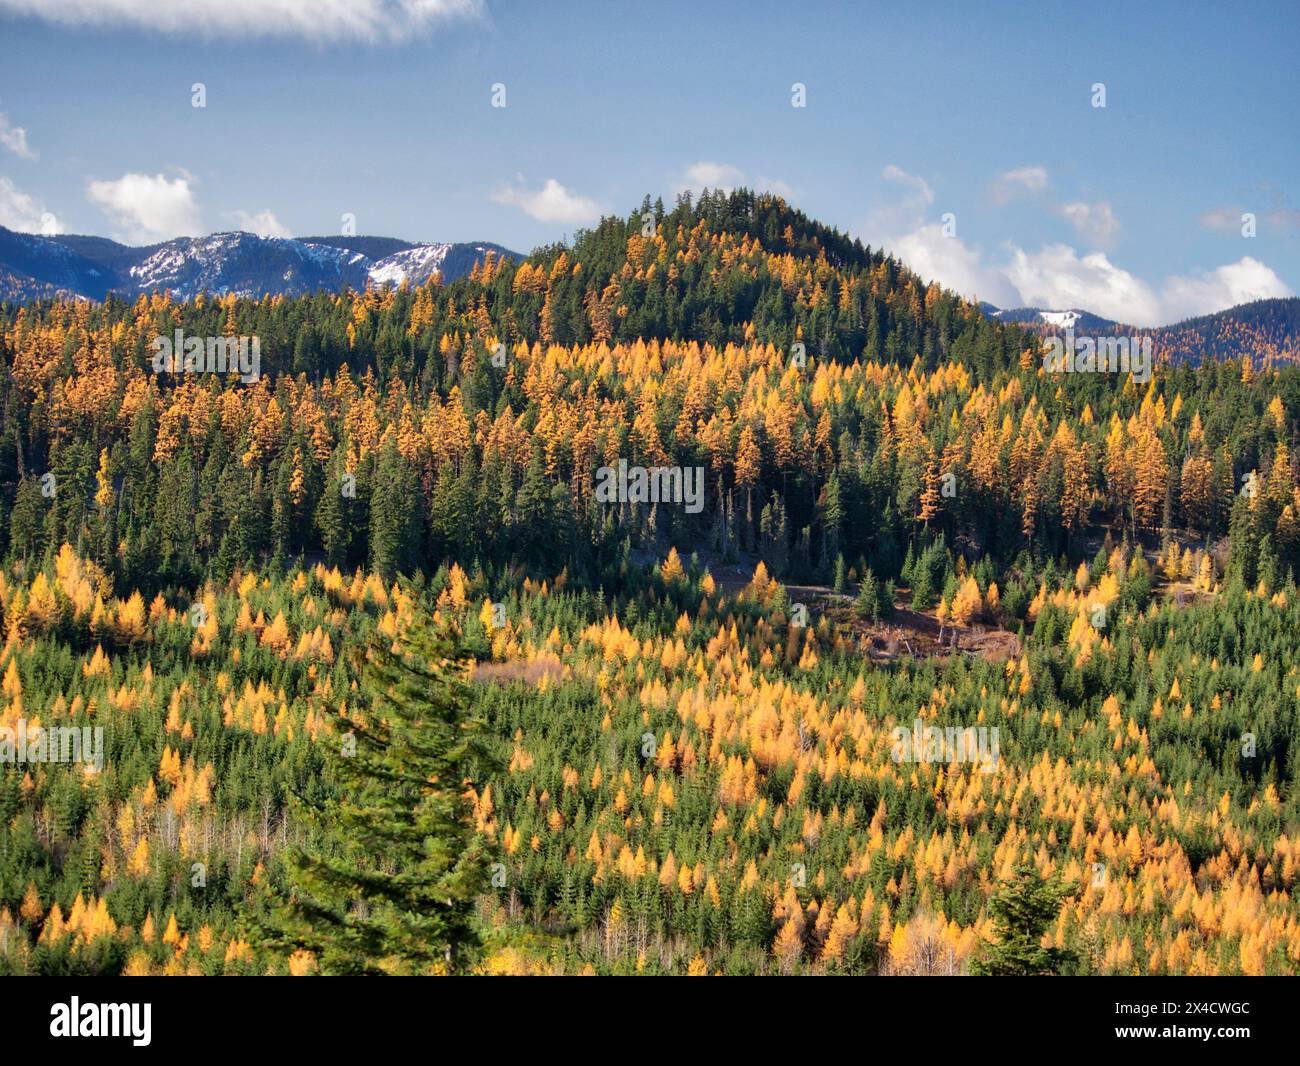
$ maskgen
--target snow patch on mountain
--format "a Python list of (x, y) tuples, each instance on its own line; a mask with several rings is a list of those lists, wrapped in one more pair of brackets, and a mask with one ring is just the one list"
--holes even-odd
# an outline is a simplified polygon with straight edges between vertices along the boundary
[(437, 274), (449, 282), (466, 274), (490, 253), (516, 258), (516, 254), (493, 244), (411, 243), (394, 239), (367, 237), (320, 237), (303, 239), (266, 237), (240, 231), (174, 239), (157, 245), (133, 248), (95, 237), (46, 237), (14, 233), (0, 226), (0, 269), (8, 279), (0, 287), (7, 297), (29, 298), (48, 293), (51, 287), (100, 299), (110, 290), (127, 297), (161, 289), (187, 299), (201, 292), (255, 296), (271, 293), (288, 295), (404, 284), (423, 285)]
[(1081, 318), (1081, 313), (1073, 310), (1063, 311), (1052, 311), (1040, 310), (1039, 314), (1042, 321), (1050, 325), (1065, 328), (1071, 327)]
[(206, 278), (214, 278), (227, 260), (238, 248), (244, 234), (232, 232), (215, 234), (201, 238), (179, 238), (164, 244), (128, 270), (128, 275), (142, 289), (174, 289), (183, 281), (194, 283)]
[(409, 281), (413, 284), (422, 284), (440, 269), (452, 247), (450, 244), (438, 243), (421, 245), (386, 257), (374, 263), (368, 271), (368, 277), (375, 285), (397, 285)]

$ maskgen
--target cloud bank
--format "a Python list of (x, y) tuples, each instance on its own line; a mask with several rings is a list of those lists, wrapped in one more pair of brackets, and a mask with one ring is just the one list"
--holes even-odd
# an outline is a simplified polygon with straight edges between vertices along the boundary
[(241, 210), (236, 210), (228, 213), (227, 217), (233, 221), (239, 230), (249, 232), (261, 237), (291, 238), (293, 236), (290, 230), (279, 221), (269, 208), (256, 213), (251, 213)]
[(483, 0), (166, 0), (0, 0), (0, 12), (39, 18), (66, 26), (125, 27), (177, 34), (195, 33), (215, 37), (298, 37), (318, 42), (353, 40), (368, 42), (399, 41), (437, 24), (479, 18), (486, 12)]
[(555, 179), (551, 177), (541, 189), (529, 190), (521, 185), (506, 187), (493, 194), (492, 198), (497, 202), (517, 207), (533, 218), (542, 222), (576, 224), (594, 221), (600, 217), (600, 207), (594, 200), (577, 194), (568, 189)]
[(38, 154), (29, 147), (27, 140), (27, 134), (25, 128), (12, 125), (6, 113), (0, 111), (0, 145), (10, 152), (19, 157), (28, 160), (34, 160), (38, 159)]
[[(864, 239), (893, 253), (926, 280), (935, 280), (959, 293), (1006, 308), (1027, 306), (1051, 309), (1083, 309), (1133, 326), (1157, 326), (1221, 310), (1252, 300), (1294, 296), (1292, 289), (1267, 265), (1250, 255), (1197, 275), (1170, 275), (1158, 281), (1144, 280), (1118, 264), (1100, 246), (1110, 244), (1122, 226), (1107, 202), (1047, 205), (1068, 221), (1091, 251), (1082, 252), (1066, 242), (1049, 243), (1034, 251), (1007, 240), (989, 255), (928, 218), (935, 196), (929, 182), (890, 164), (881, 177), (908, 190), (902, 199), (879, 206), (868, 219)], [(993, 190), (1041, 191), (1049, 185), (1045, 169), (1023, 168), (1001, 174)]]
[(688, 166), (676, 186), (676, 193), (689, 192), (697, 194), (706, 189), (728, 193), (738, 187), (745, 186), (757, 192), (768, 192), (790, 200), (793, 196), (793, 189), (784, 181), (759, 175), (749, 178), (742, 169), (729, 163), (709, 161), (699, 161)]
[(44, 204), (34, 197), (21, 191), (9, 178), (0, 175), (0, 226), (20, 232), (49, 234), (58, 232), (58, 224), (47, 212)]
[(201, 232), (200, 216), (190, 184), (192, 179), (186, 174), (170, 179), (162, 174), (129, 173), (117, 180), (92, 180), (87, 187), (88, 198), (102, 209), (113, 225), (117, 227), (119, 239), (141, 243), (164, 241), (179, 236), (192, 236)]

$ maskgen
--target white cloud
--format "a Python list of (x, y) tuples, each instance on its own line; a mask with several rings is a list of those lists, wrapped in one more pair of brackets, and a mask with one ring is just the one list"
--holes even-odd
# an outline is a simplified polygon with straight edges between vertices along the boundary
[(796, 195), (793, 187), (780, 179), (770, 178), (760, 175), (755, 178), (754, 187), (757, 191), (772, 193), (787, 200), (792, 200)]
[(699, 161), (686, 168), (683, 178), (677, 183), (676, 191), (698, 193), (706, 189), (728, 193), (738, 187), (745, 186), (756, 192), (768, 192), (789, 200), (795, 196), (793, 188), (783, 180), (759, 175), (751, 179), (740, 168), (728, 163)]
[(702, 162), (695, 162), (686, 169), (686, 179), (692, 186), (700, 188), (722, 188), (729, 191), (744, 181), (745, 175), (741, 173), (741, 169), (726, 162)]
[(34, 161), (39, 155), (29, 147), (25, 127), (11, 125), (7, 113), (0, 112), (0, 145), (21, 158)]
[(1000, 268), (1017, 291), (1020, 305), (1060, 310), (1077, 308), (1090, 311), (1125, 324), (1146, 327), (1169, 324), (1190, 317), (1212, 313), (1253, 300), (1293, 296), (1292, 290), (1271, 268), (1250, 256), (1196, 276), (1169, 275), (1155, 286), (1112, 262), (1104, 252), (1081, 255), (1072, 247), (1054, 243), (1032, 253), (1008, 244), (1009, 259)]
[(993, 196), (999, 202), (1003, 202), (1022, 192), (1034, 193), (1043, 191), (1048, 186), (1048, 175), (1046, 169), (1041, 166), (1026, 166), (1007, 170), (1000, 174), (993, 184)]
[(954, 234), (947, 234), (942, 224), (929, 218), (936, 194), (927, 180), (890, 163), (881, 172), (882, 179), (902, 186), (906, 191), (900, 200), (876, 204), (868, 220), (863, 236), (871, 245), (883, 248), (896, 256), (927, 281), (936, 280), (966, 297), (1005, 306), (1017, 302), (1017, 294), (1003, 274), (985, 264), (981, 250), (967, 245)]
[(1080, 256), (1074, 248), (1064, 244), (1049, 244), (1033, 254), (1009, 244), (1010, 259), (1002, 269), (1019, 294), (1021, 305), (1055, 309), (1083, 309), (1130, 325), (1145, 326), (1162, 324), (1163, 313), (1159, 299), (1148, 284), (1115, 264), (1101, 251)]
[(171, 0), (161, 3), (156, 0), (0, 0), (0, 11), (39, 18), (66, 25), (127, 26), (160, 32), (242, 38), (264, 36), (297, 36), (316, 41), (353, 40), (371, 41), (400, 40), (432, 25), (453, 20), (478, 18), (485, 12), (484, 0)]
[[(868, 218), (863, 238), (895, 255), (927, 281), (933, 280), (971, 299), (985, 300), (1003, 308), (1031, 306), (1054, 310), (1081, 309), (1133, 326), (1156, 326), (1224, 309), (1251, 300), (1293, 295), (1290, 289), (1267, 265), (1248, 257), (1197, 276), (1170, 276), (1154, 285), (1118, 265), (1104, 251), (1081, 252), (1067, 243), (1050, 243), (1033, 252), (1008, 241), (990, 257), (955, 236), (945, 235), (944, 226), (931, 217), (935, 193), (927, 182), (890, 165), (881, 176), (908, 189), (901, 200), (876, 205)], [(1075, 202), (1054, 207), (1093, 245), (1111, 240), (1120, 228), (1108, 204)]]
[(928, 205), (933, 203), (935, 196), (932, 188), (924, 178), (910, 174), (893, 164), (888, 164), (882, 172), (882, 177), (887, 180), (902, 184), (913, 190), (911, 198), (923, 204)]
[(1220, 310), (1254, 300), (1294, 296), (1292, 291), (1273, 270), (1254, 258), (1248, 256), (1195, 278), (1173, 277), (1166, 279), (1163, 288), (1164, 312), (1167, 321), (1175, 321)]
[(531, 191), (522, 187), (507, 187), (493, 194), (492, 198), (500, 203), (516, 206), (535, 219), (542, 222), (579, 224), (596, 220), (600, 214), (600, 207), (594, 200), (579, 195), (569, 190), (552, 177), (540, 190)]
[[(1109, 247), (1121, 230), (1121, 224), (1106, 200), (1092, 203), (1081, 201), (1058, 203), (1049, 198), (1043, 198), (1042, 203), (1069, 221), (1079, 235), (1092, 247)], [(1048, 189), (1050, 182), (1047, 170), (1039, 164), (1011, 169), (1001, 172), (990, 187), (995, 203), (1004, 204), (1021, 195), (1043, 193)]]
[(114, 181), (90, 181), (87, 192), (89, 199), (101, 207), (114, 225), (118, 226), (120, 239), (147, 243), (164, 240), (183, 235), (197, 235), (201, 230), (199, 212), (190, 187), (191, 178), (186, 173), (170, 180), (161, 174), (129, 173)]
[(269, 208), (254, 214), (241, 210), (230, 211), (227, 216), (234, 222), (239, 229), (264, 237), (290, 238), (293, 234), (276, 217)]
[(43, 203), (18, 189), (9, 178), (0, 176), (0, 226), (22, 232), (51, 234), (59, 232), (57, 220), (47, 212)]
[(1121, 227), (1108, 202), (1102, 201), (1091, 204), (1080, 201), (1076, 201), (1060, 205), (1060, 212), (1069, 221), (1084, 240), (1093, 246), (1108, 247), (1117, 235)]
[(1264, 191), (1270, 195), (1271, 207), (1263, 213), (1263, 217), (1267, 223), (1269, 228), (1285, 234), (1289, 231), (1300, 231), (1300, 209), (1289, 206), (1286, 194), (1271, 186), (1266, 186)]
[(701, 161), (693, 164), (686, 169), (684, 181), (679, 184), (678, 191), (700, 191), (704, 189), (730, 191), (744, 182), (744, 176), (740, 169), (730, 164), (706, 161)]
[(936, 222), (924, 225), (909, 233), (887, 242), (887, 249), (927, 281), (937, 279), (943, 285), (969, 298), (990, 302), (1003, 308), (1019, 304), (1018, 294), (1003, 272), (984, 265), (981, 250), (967, 246), (960, 238), (944, 236), (942, 224)]
[(1264, 217), (1270, 227), (1282, 232), (1289, 230), (1300, 230), (1300, 209), (1288, 208), (1284, 206), (1280, 206), (1265, 213)]
[(1204, 212), (1198, 219), (1199, 225), (1208, 230), (1222, 232), (1240, 232), (1243, 222), (1242, 218), (1243, 210), (1238, 208), (1226, 207), (1220, 207)]
[[(1271, 198), (1271, 206), (1267, 209), (1254, 212), (1257, 229), (1284, 233), (1293, 229), (1300, 230), (1300, 210), (1288, 207), (1283, 196), (1274, 192)], [(1248, 210), (1243, 207), (1224, 206), (1206, 211), (1199, 216), (1198, 223), (1207, 230), (1240, 236), (1245, 222), (1244, 216)], [(1267, 225), (1259, 226), (1261, 220)]]
[(930, 208), (936, 198), (933, 189), (924, 178), (910, 174), (892, 163), (882, 170), (881, 179), (903, 186), (908, 191), (899, 199), (878, 202), (872, 209), (864, 231), (864, 237), (871, 244), (877, 246), (897, 246), (901, 234), (917, 234), (918, 243), (926, 243), (928, 238), (920, 232), (927, 222)]

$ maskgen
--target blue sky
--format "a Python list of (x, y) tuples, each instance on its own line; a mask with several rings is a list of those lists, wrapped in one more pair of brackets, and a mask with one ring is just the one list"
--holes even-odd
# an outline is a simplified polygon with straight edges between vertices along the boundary
[[(775, 189), (812, 216), (891, 250), (927, 277), (1000, 305), (1078, 306), (1138, 324), (1162, 323), (1257, 297), (1291, 295), (1300, 284), (1300, 144), (1295, 114), (1300, 95), (1300, 4), (927, 3), (923, 4), (517, 2), (509, 0), (0, 0), (0, 225), (109, 235), (135, 244), (235, 227), (293, 236), (340, 232), (344, 213), (355, 215), (357, 232), (424, 240), (492, 240), (521, 251), (572, 233), (604, 212), (630, 213), (647, 191), (670, 202), (680, 188), (744, 184)], [(206, 108), (192, 107), (193, 83), (206, 86)], [(793, 84), (806, 86), (806, 107), (792, 107)], [(505, 84), (505, 107), (491, 106), (496, 83)], [(1104, 83), (1106, 107), (1094, 107), (1094, 83)], [(1255, 237), (1242, 236), (1243, 213), (1253, 214)]]

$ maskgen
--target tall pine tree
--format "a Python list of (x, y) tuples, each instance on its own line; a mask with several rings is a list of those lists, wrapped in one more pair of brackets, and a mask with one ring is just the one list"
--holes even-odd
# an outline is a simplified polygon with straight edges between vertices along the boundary
[(404, 624), (395, 645), (378, 638), (368, 650), (361, 691), (369, 694), (369, 705), (354, 717), (335, 711), (336, 738), (327, 755), (328, 798), (303, 805), (310, 841), (287, 859), (288, 892), (264, 921), (260, 937), (280, 951), (312, 951), (323, 974), (402, 974), (464, 971), (473, 963), (479, 942), (472, 915), (475, 900), (489, 884), (489, 859), (474, 828), (467, 792), (478, 788), (496, 764), (481, 736), (482, 724), (471, 712), (471, 693), (461, 678), (462, 649), (454, 636), (417, 615)]

